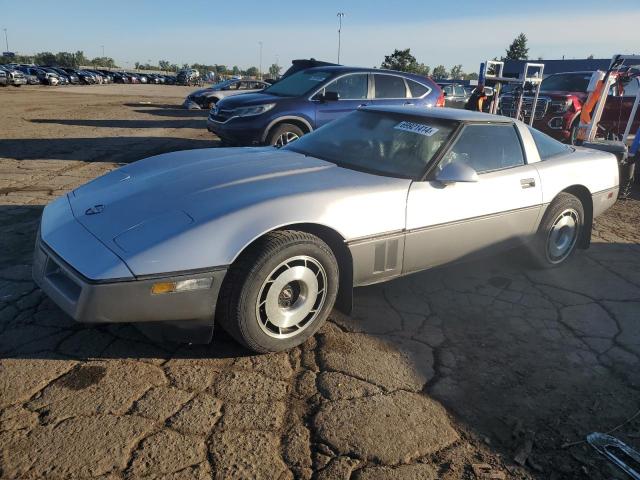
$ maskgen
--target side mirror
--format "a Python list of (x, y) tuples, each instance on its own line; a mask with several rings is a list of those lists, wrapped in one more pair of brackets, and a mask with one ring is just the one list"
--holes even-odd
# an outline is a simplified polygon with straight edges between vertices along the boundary
[(442, 93), (445, 98), (447, 95), (446, 91), (442, 90)]
[(446, 165), (436, 176), (437, 181), (445, 185), (453, 183), (465, 183), (478, 182), (479, 178), (477, 172), (471, 167), (465, 163), (457, 162), (453, 162)]
[(334, 101), (338, 101), (340, 97), (339, 98), (339, 93), (334, 91), (329, 91), (327, 92), (326, 92), (320, 96), (320, 100), (326, 102)]

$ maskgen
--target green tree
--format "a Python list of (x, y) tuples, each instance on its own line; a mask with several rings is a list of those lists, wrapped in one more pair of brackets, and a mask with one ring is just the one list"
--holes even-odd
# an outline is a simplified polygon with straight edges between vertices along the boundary
[(410, 53), (410, 49), (408, 48), (404, 50), (395, 49), (391, 55), (386, 55), (381, 65), (381, 68), (400, 71), (411, 72), (415, 71), (418, 66), (416, 58)]
[(421, 74), (419, 75), (429, 76), (431, 71), (431, 70), (429, 66), (424, 64), (425, 63), (417, 63), (415, 68), (412, 72), (412, 73)]
[(443, 65), (439, 65), (435, 67), (434, 67), (432, 76), (436, 79), (444, 79), (448, 78), (448, 73), (446, 69)]
[(281, 65), (280, 67), (277, 63), (275, 63), (270, 66), (268, 71), (269, 73), (269, 77), (273, 79), (275, 79), (279, 78), (282, 69)]
[(527, 45), (527, 38), (524, 33), (520, 33), (513, 41), (509, 47), (506, 51), (506, 55), (502, 60), (524, 60), (528, 59), (529, 49)]
[(591, 54), (586, 58), (590, 60), (594, 59), (594, 55), (592, 54)]
[(462, 68), (462, 65), (458, 64), (458, 65), (453, 66), (450, 72), (450, 77), (453, 79), (458, 80), (463, 79), (465, 75)]
[(37, 53), (34, 57), (34, 63), (38, 64), (39, 65), (52, 65), (56, 64), (56, 57), (53, 53), (49, 52), (40, 52), (42, 53)]
[(260, 73), (257, 67), (253, 66), (251, 67), (250, 67), (243, 73), (247, 76), (252, 77), (256, 77), (260, 75)]
[(240, 75), (241, 73), (241, 71), (238, 66), (234, 65), (231, 72), (232, 72), (232, 75)]
[(56, 65), (63, 67), (76, 68), (78, 65), (74, 54), (69, 52), (59, 52), (55, 54), (56, 60)]
[(479, 76), (477, 72), (471, 72), (473, 73), (464, 74), (464, 79), (469, 80), (476, 80), (480, 77)]
[(170, 62), (166, 60), (159, 60), (159, 65), (160, 69), (164, 71), (168, 71), (170, 68)]
[(96, 67), (116, 68), (116, 65), (114, 59), (110, 57), (96, 57), (90, 61), (90, 64)]
[(75, 57), (75, 61), (77, 66), (83, 65), (87, 65), (89, 62), (82, 51), (76, 51), (74, 55)]

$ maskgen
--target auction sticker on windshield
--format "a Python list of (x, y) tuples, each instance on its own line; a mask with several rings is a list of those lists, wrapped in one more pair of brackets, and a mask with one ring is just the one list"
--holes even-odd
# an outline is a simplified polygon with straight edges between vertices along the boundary
[(435, 134), (438, 130), (440, 129), (423, 124), (412, 122), (406, 121), (402, 121), (393, 128), (395, 129), (410, 132), (425, 136), (431, 136)]

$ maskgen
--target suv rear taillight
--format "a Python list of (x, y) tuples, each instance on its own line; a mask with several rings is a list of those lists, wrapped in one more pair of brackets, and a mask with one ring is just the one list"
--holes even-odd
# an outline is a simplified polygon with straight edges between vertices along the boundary
[(438, 107), (444, 107), (445, 105), (445, 96), (443, 92), (441, 92), (436, 102), (435, 106)]

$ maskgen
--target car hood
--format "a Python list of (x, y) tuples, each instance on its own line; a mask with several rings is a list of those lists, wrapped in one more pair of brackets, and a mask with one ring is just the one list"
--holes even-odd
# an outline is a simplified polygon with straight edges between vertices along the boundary
[(299, 202), (300, 195), (343, 189), (366, 191), (395, 183), (408, 185), (408, 181), (373, 175), (342, 168), (325, 161), (293, 152), (266, 147), (262, 148), (218, 148), (175, 152), (152, 157), (121, 168), (69, 192), (68, 196), (75, 218), (105, 245), (125, 259), (128, 254), (134, 255), (157, 243), (191, 229), (261, 203), (290, 196), (293, 202)]
[(258, 92), (256, 93), (249, 93), (227, 97), (220, 100), (217, 104), (218, 108), (227, 110), (228, 109), (234, 109), (239, 107), (260, 105), (262, 104), (279, 102), (288, 97), (275, 96), (267, 93)]

